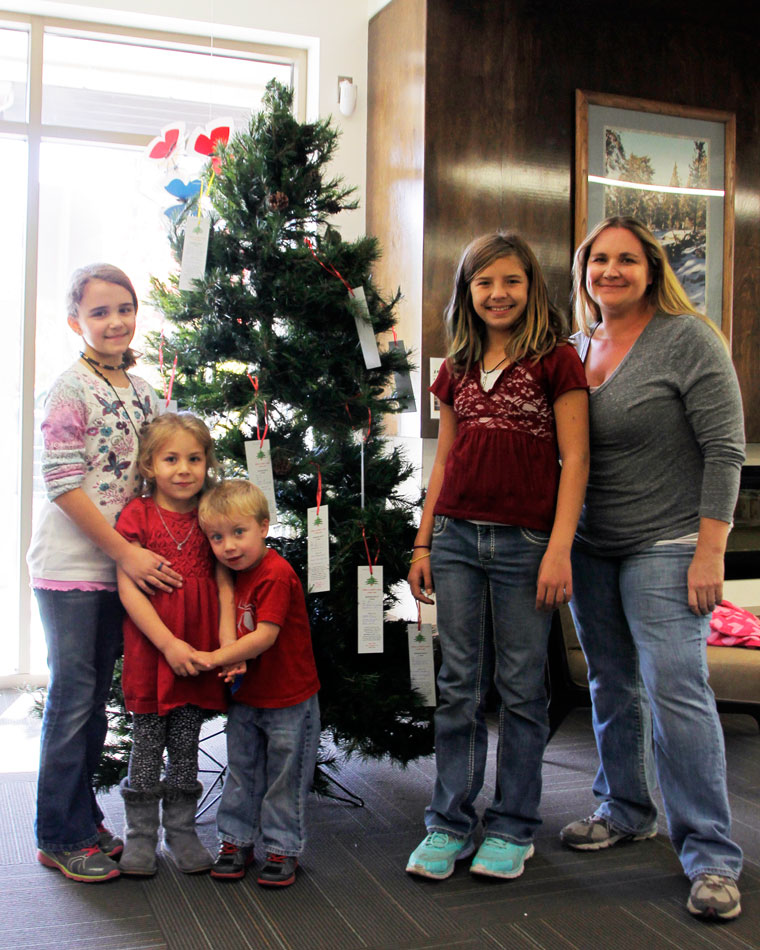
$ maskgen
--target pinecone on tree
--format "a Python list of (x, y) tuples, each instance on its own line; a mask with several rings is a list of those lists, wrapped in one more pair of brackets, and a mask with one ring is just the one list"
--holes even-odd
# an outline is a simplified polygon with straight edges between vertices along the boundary
[(290, 204), (288, 196), (283, 191), (277, 191), (268, 195), (266, 200), (268, 209), (273, 212), (277, 212), (286, 210)]

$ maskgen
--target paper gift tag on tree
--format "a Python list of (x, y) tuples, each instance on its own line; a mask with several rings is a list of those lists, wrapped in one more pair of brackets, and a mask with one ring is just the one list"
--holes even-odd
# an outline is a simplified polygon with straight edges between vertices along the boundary
[(191, 216), (186, 223), (179, 283), (179, 290), (194, 290), (193, 282), (203, 278), (205, 274), (210, 227), (210, 218), (206, 216)]
[(371, 369), (380, 367), (381, 363), (376, 340), (365, 295), (364, 288), (360, 286), (352, 289), (349, 295), (349, 306), (354, 318), (366, 368)]
[(423, 698), (425, 705), (436, 707), (435, 679), (432, 637), (432, 624), (428, 623), (420, 624), (411, 623), (407, 624), (409, 652), (411, 685)]
[(274, 488), (274, 483), (269, 439), (245, 441), (246, 460), (250, 480), (261, 489), (267, 500), (270, 511), (270, 524), (278, 523), (278, 518)]
[(358, 631), (358, 653), (382, 653), (384, 648), (383, 641), (383, 567), (374, 564), (371, 568), (367, 566), (357, 568), (357, 585), (358, 605), (357, 609)]
[(325, 592), (330, 590), (329, 531), (329, 505), (322, 505), (318, 507), (309, 508), (307, 512), (308, 535), (307, 540), (307, 589), (309, 593)]

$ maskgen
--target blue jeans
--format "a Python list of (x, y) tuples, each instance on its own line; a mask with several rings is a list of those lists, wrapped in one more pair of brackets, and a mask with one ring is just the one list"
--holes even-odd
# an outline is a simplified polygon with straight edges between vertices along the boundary
[(443, 662), (438, 676), (439, 704), (435, 714), (435, 745), (437, 774), (431, 803), (425, 815), (427, 829), (470, 838), (478, 822), (473, 804), (483, 785), (488, 742), (484, 708), (491, 683), (495, 684), (499, 705), (495, 795), (482, 820), (487, 834), (520, 844), (530, 843), (539, 824), (542, 758), (548, 734), (547, 707), (544, 673), (551, 614), (535, 610), (538, 569), (548, 543), (548, 533), (510, 526), (478, 524), (436, 515), (430, 561), (436, 594), (438, 630)]
[(573, 550), (574, 594), (570, 605), (588, 665), (595, 735), (601, 763), (592, 789), (599, 802), (596, 812), (624, 832), (644, 832), (654, 829), (658, 812), (650, 794), (656, 772), (664, 802), (670, 837), (688, 878), (707, 872), (738, 878), (742, 864), (742, 851), (730, 838), (730, 815), (727, 796), (724, 741), (713, 692), (709, 686), (706, 653), (709, 618), (692, 614), (687, 605), (687, 571), (694, 554), (694, 546), (672, 544), (656, 546), (626, 557), (598, 557), (577, 548)]
[(217, 824), (220, 838), (240, 847), (252, 846), (260, 830), (265, 851), (288, 856), (300, 856), (305, 846), (305, 814), (306, 800), (312, 785), (320, 736), (320, 718), (317, 694), (300, 703), (286, 708), (259, 708), (232, 701), (229, 707), (227, 725), (228, 770), (217, 814)]
[(113, 677), (114, 664), (122, 649), (122, 609), (117, 592), (72, 590), (59, 592), (36, 588), (35, 592), (46, 637), (50, 675), (42, 727), (35, 829), (38, 847), (46, 851), (78, 850), (97, 842), (97, 825), (104, 819), (91, 784), (99, 762), (107, 732), (106, 702)]

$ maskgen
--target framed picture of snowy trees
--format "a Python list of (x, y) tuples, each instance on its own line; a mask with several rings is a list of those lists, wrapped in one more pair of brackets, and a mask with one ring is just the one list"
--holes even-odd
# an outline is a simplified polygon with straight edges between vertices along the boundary
[(696, 307), (712, 319), (730, 340), (733, 290), (734, 189), (735, 169), (735, 115), (727, 112), (576, 90), (575, 223), (575, 246), (598, 223), (610, 215), (634, 216), (647, 226), (666, 248), (672, 267)]

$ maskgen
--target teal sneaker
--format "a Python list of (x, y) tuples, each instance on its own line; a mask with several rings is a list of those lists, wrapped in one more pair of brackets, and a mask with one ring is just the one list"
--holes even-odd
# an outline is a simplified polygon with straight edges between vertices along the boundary
[(534, 844), (521, 845), (495, 837), (485, 837), (471, 865), (470, 870), (473, 874), (506, 879), (518, 878), (523, 872), (525, 863), (534, 853)]
[(438, 880), (446, 879), (453, 873), (455, 862), (470, 855), (474, 849), (471, 839), (464, 839), (441, 832), (431, 832), (421, 843), (410, 856), (406, 868), (408, 873)]

